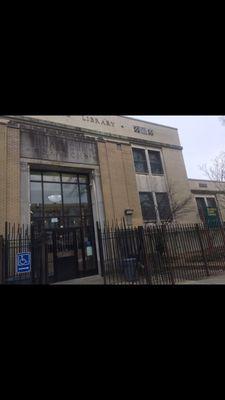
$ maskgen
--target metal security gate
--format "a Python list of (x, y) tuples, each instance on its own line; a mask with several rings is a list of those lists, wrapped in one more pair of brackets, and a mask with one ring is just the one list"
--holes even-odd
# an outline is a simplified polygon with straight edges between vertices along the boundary
[(77, 237), (75, 229), (66, 229), (68, 230), (59, 231), (57, 230), (53, 231), (52, 239), (53, 241), (53, 249), (54, 271), (54, 280), (58, 282), (59, 281), (64, 281), (70, 279), (74, 279), (77, 277), (78, 267), (77, 258), (78, 260), (77, 253)]
[(94, 229), (90, 226), (87, 227), (55, 229), (55, 230), (46, 232), (47, 256), (48, 271), (47, 273), (49, 282), (60, 282), (97, 274), (97, 262), (95, 240)]

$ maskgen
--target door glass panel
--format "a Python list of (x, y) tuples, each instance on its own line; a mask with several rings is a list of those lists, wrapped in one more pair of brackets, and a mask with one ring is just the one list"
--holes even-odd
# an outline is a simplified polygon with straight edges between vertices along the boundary
[(80, 215), (80, 211), (79, 192), (78, 185), (74, 184), (63, 184), (63, 193), (64, 211), (64, 215), (67, 216), (78, 216)]
[(56, 183), (44, 183), (44, 211), (45, 217), (50, 217), (53, 219), (55, 218), (55, 222), (59, 222), (57, 221), (56, 220), (57, 218), (62, 215), (62, 202), (61, 185)]
[(34, 218), (43, 216), (42, 215), (43, 208), (42, 201), (42, 188), (41, 183), (37, 182), (31, 182), (31, 209), (32, 217)]
[(81, 208), (82, 218), (84, 219), (86, 215), (90, 213), (91, 204), (89, 196), (89, 192), (88, 187), (87, 185), (80, 185), (80, 194)]
[(82, 185), (84, 184), (80, 185), (80, 190), (81, 204), (87, 204), (89, 203), (88, 194), (88, 190), (87, 185)]

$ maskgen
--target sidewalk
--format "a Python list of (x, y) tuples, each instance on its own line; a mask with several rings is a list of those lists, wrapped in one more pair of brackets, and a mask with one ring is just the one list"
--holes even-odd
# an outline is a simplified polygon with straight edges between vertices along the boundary
[(210, 277), (199, 280), (191, 281), (186, 281), (177, 283), (177, 284), (182, 285), (225, 285), (225, 273), (222, 273), (222, 274), (215, 276), (210, 276)]
[(99, 275), (94, 275), (96, 276), (92, 276), (84, 278), (76, 279), (63, 282), (59, 282), (54, 284), (55, 285), (103, 285), (104, 283), (104, 282), (103, 278)]
[[(215, 276), (211, 276), (207, 278), (200, 280), (177, 282), (176, 285), (225, 285), (225, 273), (220, 274)], [(94, 276), (78, 279), (62, 282), (55, 283), (54, 285), (104, 285), (104, 282), (102, 277), (98, 275)]]

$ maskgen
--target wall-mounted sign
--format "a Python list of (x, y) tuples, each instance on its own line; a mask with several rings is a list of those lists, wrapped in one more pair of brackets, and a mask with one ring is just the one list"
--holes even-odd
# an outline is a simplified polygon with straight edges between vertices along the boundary
[(220, 220), (218, 216), (218, 212), (216, 208), (211, 207), (207, 207), (207, 215), (206, 219), (209, 227), (213, 227), (212, 228), (220, 225)]
[(100, 126), (104, 126), (115, 127), (115, 123), (107, 119), (103, 119), (103, 120), (97, 117), (89, 116), (82, 116), (82, 120), (85, 122), (93, 123)]
[(87, 250), (87, 257), (93, 256), (93, 250), (92, 246), (88, 246), (86, 250)]
[(139, 133), (147, 135), (153, 136), (154, 134), (152, 129), (144, 128), (145, 127), (134, 126), (134, 131), (135, 133)]
[(58, 223), (59, 221), (59, 219), (57, 218), (51, 218), (51, 223)]
[(17, 273), (29, 273), (31, 270), (31, 253), (29, 252), (25, 253), (24, 251), (23, 253), (19, 253), (17, 254), (16, 263), (16, 269)]
[(216, 208), (208, 207), (207, 206), (207, 210), (208, 216), (213, 216), (217, 217), (217, 209)]
[[(91, 123), (100, 126), (106, 126), (115, 128), (115, 122), (114, 122), (109, 119), (103, 119), (99, 117), (93, 116), (82, 116), (82, 120), (85, 122)], [(148, 128), (144, 127), (137, 126), (133, 126), (133, 129), (135, 133), (138, 133), (153, 136), (154, 134), (153, 129)], [(132, 128), (131, 126), (121, 125), (119, 125), (118, 128)]]

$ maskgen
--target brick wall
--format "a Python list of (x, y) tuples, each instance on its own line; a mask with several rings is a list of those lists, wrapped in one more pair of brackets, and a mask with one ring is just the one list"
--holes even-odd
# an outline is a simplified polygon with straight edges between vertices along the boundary
[(133, 225), (141, 225), (143, 222), (139, 199), (136, 185), (136, 181), (132, 155), (131, 146), (126, 144), (121, 144), (119, 147), (116, 143), (108, 142), (98, 142), (98, 148), (101, 176), (102, 187), (104, 202), (106, 220), (110, 223), (117, 219), (119, 223), (125, 215), (124, 213), (126, 209), (134, 209), (133, 220)]
[(7, 126), (7, 121), (0, 121), (0, 235), (4, 230), (4, 222), (6, 221), (17, 224), (20, 223), (20, 134), (19, 129), (13, 128)]

